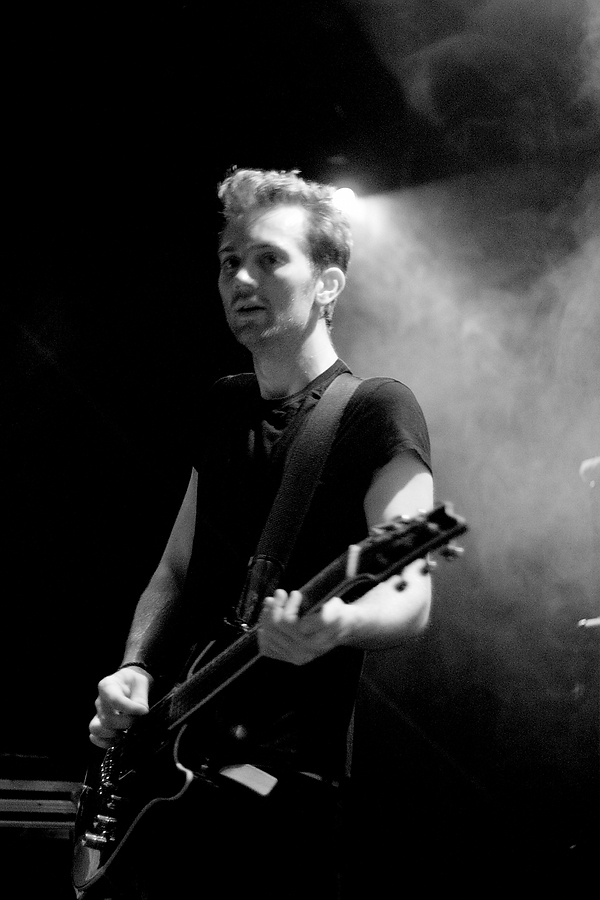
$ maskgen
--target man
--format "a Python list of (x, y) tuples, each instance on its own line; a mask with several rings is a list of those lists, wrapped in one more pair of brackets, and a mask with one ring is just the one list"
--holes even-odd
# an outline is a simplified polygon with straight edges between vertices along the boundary
[[(344, 775), (346, 737), (364, 650), (390, 647), (423, 630), (428, 618), (431, 586), (418, 561), (350, 604), (337, 597), (300, 617), (298, 589), (354, 542), (364, 539), (370, 528), (401, 514), (410, 517), (434, 505), (427, 430), (419, 407), (408, 388), (389, 378), (362, 381), (345, 409), (332, 450), (278, 589), (261, 605), (258, 646), (271, 667), (266, 686), (241, 687), (235, 713), (256, 709), (249, 725), (234, 732), (240, 743), (236, 758), (266, 776), (274, 787), (263, 797), (252, 783), (210, 789), (199, 779), (184, 801), (168, 805), (169, 834), (194, 806), (194, 791), (209, 794), (210, 824), (197, 839), (198, 822), (185, 829), (189, 855), (211, 835), (210, 862), (219, 857), (214, 896), (226, 897), (252, 887), (263, 897), (335, 897), (340, 848), (334, 846), (335, 786)], [(234, 610), (244, 585), (248, 560), (252, 556), (280, 481), (288, 448), (329, 384), (348, 368), (338, 358), (329, 334), (333, 307), (344, 288), (351, 247), (350, 231), (328, 188), (305, 181), (296, 174), (237, 169), (219, 187), (226, 222), (219, 243), (219, 288), (228, 325), (238, 341), (252, 353), (255, 378), (225, 379), (215, 385), (200, 413), (194, 465), (189, 486), (161, 561), (137, 607), (120, 670), (101, 681), (90, 733), (92, 743), (104, 748), (148, 710), (149, 692), (175, 679), (192, 645), (212, 637), (211, 630)], [(200, 892), (198, 871), (166, 874), (152, 853), (151, 874), (129, 889), (128, 897), (173, 896), (213, 896)], [(310, 828), (322, 839), (306, 851)], [(277, 710), (273, 720), (260, 712)]]

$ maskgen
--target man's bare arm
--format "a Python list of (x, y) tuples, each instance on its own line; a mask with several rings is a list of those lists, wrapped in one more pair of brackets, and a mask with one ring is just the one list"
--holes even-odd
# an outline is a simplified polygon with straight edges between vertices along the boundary
[(139, 661), (142, 665), (149, 662), (149, 657), (167, 626), (183, 589), (192, 551), (195, 526), (196, 508), (197, 472), (193, 470), (187, 490), (160, 562), (147, 587), (140, 597), (135, 611), (126, 645), (123, 662)]
[(96, 702), (96, 714), (90, 723), (90, 741), (100, 747), (107, 747), (120, 731), (130, 727), (134, 718), (148, 712), (148, 694), (153, 682), (154, 663), (163, 633), (172, 621), (181, 595), (191, 556), (195, 528), (196, 506), (197, 472), (193, 470), (185, 496), (158, 567), (137, 604), (122, 663), (140, 663), (123, 668), (101, 680), (98, 686), (99, 693)]
[[(423, 561), (416, 561), (405, 568), (402, 573), (377, 586), (350, 605), (337, 598), (331, 599), (319, 610), (298, 618), (301, 596), (296, 590), (290, 594), (280, 590), (266, 600), (259, 637), (261, 650), (267, 656), (301, 665), (340, 645), (353, 646), (364, 650), (390, 648), (405, 638), (421, 632), (428, 620), (431, 601), (431, 578), (422, 572)], [(406, 453), (398, 456), (376, 473), (363, 503), (369, 527), (390, 521), (399, 514), (412, 518), (422, 511), (433, 507), (433, 482), (430, 472), (414, 453)]]

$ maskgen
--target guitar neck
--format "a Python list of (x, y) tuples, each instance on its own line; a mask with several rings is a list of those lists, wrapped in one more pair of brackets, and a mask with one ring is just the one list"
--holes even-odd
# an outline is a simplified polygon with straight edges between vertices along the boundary
[[(359, 553), (354, 573), (347, 573), (350, 548), (299, 589), (302, 594), (300, 616), (317, 607), (336, 595), (348, 601), (357, 599), (377, 584), (400, 572), (410, 563), (447, 544), (451, 539), (467, 530), (464, 520), (454, 515), (449, 506), (442, 504), (428, 514), (407, 524), (397, 521), (376, 529), (371, 537), (358, 546)], [(219, 693), (254, 664), (260, 656), (258, 641), (258, 625), (243, 633), (184, 683), (176, 687), (159, 702), (145, 719), (160, 718), (162, 725), (170, 730), (182, 724), (189, 716)]]
[[(202, 706), (207, 703), (255, 663), (260, 656), (257, 625), (242, 634), (186, 681), (176, 687), (149, 711), (152, 717), (160, 718), (162, 726), (171, 729), (178, 727), (191, 715)], [(303, 598), (300, 615), (324, 603), (331, 595), (345, 596), (352, 588), (355, 592), (361, 588), (362, 594), (373, 584), (372, 577), (358, 576), (345, 582), (346, 554), (345, 554), (300, 588)]]
[(207, 703), (256, 662), (260, 655), (258, 640), (258, 625), (241, 635), (214, 658), (204, 665), (202, 669), (172, 691), (163, 701), (168, 703), (170, 724), (168, 728), (174, 728), (183, 723), (188, 716)]

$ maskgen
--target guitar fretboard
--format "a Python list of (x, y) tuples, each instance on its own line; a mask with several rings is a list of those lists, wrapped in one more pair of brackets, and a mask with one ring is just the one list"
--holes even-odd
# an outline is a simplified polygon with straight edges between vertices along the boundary
[(182, 724), (191, 713), (197, 710), (245, 671), (259, 658), (258, 629), (255, 627), (239, 637), (216, 657), (204, 665), (202, 669), (164, 698), (164, 702), (168, 704), (169, 729), (174, 728)]

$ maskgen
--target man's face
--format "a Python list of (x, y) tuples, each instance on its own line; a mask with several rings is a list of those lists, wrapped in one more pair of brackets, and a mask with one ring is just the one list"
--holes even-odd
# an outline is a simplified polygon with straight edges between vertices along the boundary
[(273, 340), (291, 339), (300, 342), (310, 332), (319, 316), (319, 309), (314, 302), (317, 280), (305, 248), (305, 237), (308, 221), (306, 210), (298, 206), (282, 205), (243, 216), (227, 225), (222, 236), (219, 251), (220, 265), (219, 288), (228, 324), (237, 340), (252, 351)]

